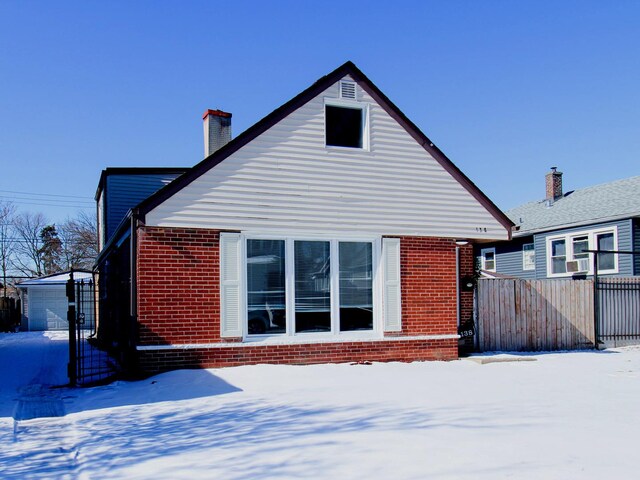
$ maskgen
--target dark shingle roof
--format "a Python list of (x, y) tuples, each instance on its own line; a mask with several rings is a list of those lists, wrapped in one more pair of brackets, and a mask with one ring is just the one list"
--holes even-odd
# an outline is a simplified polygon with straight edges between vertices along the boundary
[(531, 202), (507, 211), (507, 215), (519, 228), (514, 236), (520, 236), (536, 232), (609, 221), (619, 219), (640, 216), (640, 176), (636, 176), (625, 179), (567, 192), (564, 196), (551, 203), (546, 200)]

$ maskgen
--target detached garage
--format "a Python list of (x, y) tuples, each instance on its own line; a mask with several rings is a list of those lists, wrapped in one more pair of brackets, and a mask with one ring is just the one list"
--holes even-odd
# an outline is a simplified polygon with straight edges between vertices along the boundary
[[(68, 304), (65, 286), (70, 277), (70, 271), (57, 274), (25, 281), (17, 285), (22, 299), (23, 312), (21, 330), (32, 331), (55, 330), (68, 330), (67, 316)], [(74, 271), (74, 279), (78, 282), (83, 281), (87, 282), (92, 279), (92, 273), (85, 271)]]

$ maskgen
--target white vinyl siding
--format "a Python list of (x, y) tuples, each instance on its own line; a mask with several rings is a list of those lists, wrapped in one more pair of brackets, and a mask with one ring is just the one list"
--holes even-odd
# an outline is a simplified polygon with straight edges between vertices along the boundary
[(286, 235), (293, 232), (377, 235), (411, 235), (465, 238), (507, 239), (508, 231), (358, 85), (358, 101), (369, 105), (369, 150), (325, 147), (324, 109), (325, 99), (339, 99), (339, 82), (332, 86), (247, 144), (147, 214), (146, 225), (200, 228), (212, 228), (256, 233), (266, 231)]

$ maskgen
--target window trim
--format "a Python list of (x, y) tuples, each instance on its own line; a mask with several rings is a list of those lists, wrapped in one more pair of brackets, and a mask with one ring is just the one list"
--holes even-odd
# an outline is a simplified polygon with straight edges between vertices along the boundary
[[(324, 98), (323, 112), (324, 134), (324, 147), (328, 150), (337, 150), (347, 152), (355, 152), (370, 151), (370, 107), (369, 103), (340, 98)], [(327, 144), (326, 111), (327, 106), (357, 109), (362, 110), (362, 147), (350, 147)]]
[[(613, 233), (613, 239), (614, 249), (618, 249), (618, 226), (605, 227), (594, 229), (571, 232), (563, 234), (550, 236), (546, 238), (546, 256), (547, 278), (562, 278), (571, 277), (576, 274), (572, 272), (558, 273), (552, 273), (551, 242), (558, 240), (565, 240), (566, 261), (576, 260), (574, 257), (573, 244), (573, 240), (578, 237), (587, 236), (588, 240), (588, 250), (595, 250), (597, 247), (596, 240), (598, 235), (609, 233)], [(599, 269), (597, 274), (615, 274), (619, 273), (619, 268), (618, 255), (614, 253), (614, 269)], [(589, 265), (589, 271), (580, 273), (588, 275), (593, 275), (593, 253), (588, 253)]]
[[(343, 235), (294, 235), (270, 234), (241, 234), (241, 241), (242, 249), (241, 266), (242, 278), (240, 307), (242, 314), (242, 342), (263, 342), (273, 338), (282, 341), (300, 339), (333, 341), (338, 338), (369, 339), (377, 339), (383, 337), (382, 314), (382, 291), (380, 265), (381, 251), (381, 238)], [(286, 320), (285, 333), (248, 334), (248, 320), (247, 316), (248, 306), (247, 261), (247, 240), (283, 240), (285, 244), (285, 296)], [(330, 282), (332, 287), (330, 304), (331, 318), (331, 330), (327, 332), (295, 332), (295, 249), (293, 243), (297, 241), (325, 241), (330, 242), (331, 261), (331, 275)], [(339, 242), (360, 242), (372, 244), (372, 291), (373, 313), (372, 330), (340, 331), (339, 307), (339, 291), (333, 288), (339, 287)]]
[[(495, 247), (490, 247), (492, 248), (485, 248), (481, 249), (481, 266), (482, 270), (489, 272), (496, 272), (497, 270), (497, 264), (496, 251)], [(486, 253), (493, 253), (493, 259), (494, 265), (493, 269), (490, 269), (486, 268)]]
[[(530, 242), (522, 245), (522, 270), (525, 271), (535, 271), (536, 269), (535, 248), (535, 244), (534, 242)], [(530, 249), (533, 253), (533, 262), (531, 267), (527, 267), (525, 261), (526, 257), (525, 248), (529, 246), (533, 247)]]

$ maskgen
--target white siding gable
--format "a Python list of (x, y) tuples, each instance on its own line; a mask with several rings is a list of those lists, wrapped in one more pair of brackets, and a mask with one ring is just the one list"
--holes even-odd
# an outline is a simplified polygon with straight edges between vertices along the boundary
[(360, 86), (356, 85), (357, 101), (369, 103), (369, 150), (325, 146), (324, 125), (324, 99), (339, 99), (339, 81), (335, 84), (283, 119), (159, 205), (147, 213), (146, 225), (220, 229), (250, 232), (289, 233), (294, 232), (352, 234), (441, 236), (456, 238), (507, 239), (507, 232), (504, 226), (427, 152)]

